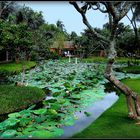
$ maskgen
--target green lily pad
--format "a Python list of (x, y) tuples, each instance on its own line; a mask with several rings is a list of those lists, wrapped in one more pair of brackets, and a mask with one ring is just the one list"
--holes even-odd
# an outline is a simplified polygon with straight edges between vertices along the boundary
[(26, 126), (28, 124), (30, 124), (28, 123), (32, 121), (32, 118), (21, 118), (20, 121), (19, 125), (22, 126)]
[(31, 138), (53, 138), (53, 133), (49, 131), (45, 130), (35, 130), (37, 131), (33, 131), (31, 135)]
[(3, 122), (3, 125), (5, 125), (5, 127), (11, 126), (15, 126), (20, 120), (19, 120), (15, 118), (9, 118)]
[(74, 118), (72, 117), (68, 117), (66, 118), (62, 121), (64, 125), (68, 126), (72, 126), (74, 123)]
[(14, 113), (8, 114), (8, 117), (13, 118), (22, 117), (22, 115), (21, 114), (16, 112), (17, 113)]
[(48, 103), (46, 102), (50, 103), (54, 103), (58, 100), (56, 99), (49, 99), (44, 102)]
[(58, 122), (52, 121), (49, 121), (41, 123), (42, 126), (46, 126), (46, 127), (50, 126), (54, 126), (54, 128), (56, 124), (57, 126)]
[(58, 114), (56, 110), (52, 109), (48, 109), (48, 113), (51, 115), (57, 115)]
[[(21, 132), (25, 135), (28, 135), (32, 133), (33, 131), (37, 130), (37, 128), (31, 125), (29, 125), (31, 126), (26, 128)], [(36, 126), (37, 126), (37, 125), (36, 124)]]
[(61, 105), (58, 103), (53, 104), (51, 105), (51, 109), (58, 110), (62, 109), (61, 108)]
[(53, 133), (52, 131), (53, 138), (60, 136), (64, 133), (64, 130), (59, 128), (57, 128), (53, 130), (55, 131)]
[(4, 138), (11, 138), (15, 136), (17, 131), (16, 130), (8, 129), (10, 130), (6, 130), (6, 131), (2, 133), (1, 137)]
[(70, 88), (71, 86), (72, 85), (68, 82), (66, 82), (63, 84), (66, 88)]
[(20, 111), (20, 113), (22, 116), (23, 117), (30, 117), (31, 115), (32, 110), (24, 110)]
[(33, 112), (34, 114), (41, 115), (46, 113), (47, 111), (47, 109), (41, 108), (43, 109), (33, 110)]
[(64, 104), (66, 101), (66, 99), (59, 99), (58, 102), (60, 104)]
[(60, 95), (62, 93), (60, 92), (54, 92), (53, 95), (53, 97), (56, 97)]
[(38, 116), (40, 117), (35, 117), (35, 122), (40, 123), (46, 120), (46, 116)]

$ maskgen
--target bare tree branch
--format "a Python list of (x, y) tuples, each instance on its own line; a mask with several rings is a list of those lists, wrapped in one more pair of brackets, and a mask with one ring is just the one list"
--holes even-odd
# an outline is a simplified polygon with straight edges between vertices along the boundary
[(111, 28), (113, 23), (112, 17), (110, 13), (108, 13), (109, 21), (109, 26), (111, 32)]
[(94, 29), (89, 23), (85, 15), (85, 14), (75, 1), (70, 1), (69, 3), (73, 5), (75, 8), (81, 15), (83, 19), (83, 23), (89, 28), (96, 37), (101, 39), (105, 41), (107, 43), (109, 43), (109, 40), (100, 34), (95, 31)]
[(122, 8), (122, 12), (120, 12), (118, 19), (119, 20), (120, 20), (127, 14), (130, 9), (132, 5), (131, 3), (126, 1)]
[[(98, 10), (103, 13), (107, 13), (109, 11), (106, 9), (104, 10), (103, 8), (102, 10), (99, 3), (97, 3)], [(104, 4), (103, 5), (106, 7)]]
[(107, 3), (106, 6), (107, 9), (113, 17), (115, 19), (117, 19), (117, 16), (115, 8), (112, 2), (105, 2)]

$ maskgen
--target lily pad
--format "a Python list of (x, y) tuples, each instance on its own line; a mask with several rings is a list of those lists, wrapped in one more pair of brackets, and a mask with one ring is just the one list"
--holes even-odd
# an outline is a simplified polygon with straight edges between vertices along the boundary
[(17, 131), (16, 130), (8, 129), (10, 130), (6, 130), (6, 131), (2, 133), (1, 137), (4, 138), (11, 138), (15, 136)]
[(33, 113), (39, 115), (45, 114), (47, 111), (47, 109), (41, 108), (43, 109), (34, 110)]
[(16, 112), (17, 113), (14, 113), (8, 114), (8, 117), (13, 118), (23, 117), (22, 116), (21, 114)]
[(59, 128), (57, 128), (53, 131), (55, 132), (52, 132), (53, 138), (60, 136), (64, 133), (64, 130)]
[(64, 125), (68, 126), (72, 126), (74, 123), (74, 118), (72, 117), (68, 117), (66, 118), (62, 121)]
[(35, 130), (37, 131), (33, 131), (31, 135), (31, 138), (53, 138), (53, 133), (49, 131), (45, 130)]
[(57, 115), (58, 114), (56, 110), (54, 109), (48, 109), (48, 113), (51, 115)]
[(32, 120), (32, 118), (21, 118), (20, 121), (20, 126), (25, 126), (30, 123), (28, 122), (31, 122)]
[(3, 122), (3, 126), (4, 125), (7, 127), (11, 126), (15, 126), (20, 120), (19, 120), (15, 118), (10, 118), (6, 120)]

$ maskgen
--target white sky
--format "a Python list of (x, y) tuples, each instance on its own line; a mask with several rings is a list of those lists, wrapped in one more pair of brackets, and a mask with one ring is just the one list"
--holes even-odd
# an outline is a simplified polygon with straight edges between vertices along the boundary
[[(71, 33), (71, 31), (75, 31), (79, 36), (81, 31), (82, 33), (83, 31), (86, 27), (82, 21), (82, 19), (81, 15), (77, 12), (73, 6), (68, 3), (68, 1), (19, 1), (17, 2), (21, 5), (25, 4), (25, 5), (30, 7), (34, 10), (36, 11), (40, 11), (44, 12), (42, 13), (44, 17), (45, 21), (51, 24), (56, 24), (57, 21), (60, 20), (62, 21), (68, 33)], [(91, 25), (94, 27), (97, 27), (102, 28), (103, 24), (105, 24), (108, 20), (108, 16), (98, 11), (94, 11), (90, 10), (87, 12), (87, 16)], [(123, 18), (121, 22), (124, 22), (125, 25), (130, 25), (130, 23), (127, 18)], [(131, 16), (130, 12), (129, 15)]]

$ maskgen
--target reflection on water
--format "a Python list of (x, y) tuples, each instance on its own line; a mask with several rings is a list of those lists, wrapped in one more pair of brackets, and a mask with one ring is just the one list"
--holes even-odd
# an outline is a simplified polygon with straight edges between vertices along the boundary
[[(92, 105), (81, 111), (75, 112), (75, 114), (78, 118), (75, 122), (73, 126), (62, 126), (62, 129), (64, 130), (64, 134), (59, 138), (66, 138), (70, 137), (79, 132), (80, 132), (87, 127), (101, 115), (104, 111), (110, 107), (117, 101), (119, 97), (116, 94), (116, 92), (112, 92), (110, 93), (105, 95), (103, 99), (99, 101), (94, 102)], [(84, 112), (86, 112), (90, 113), (90, 116), (87, 117)]]

